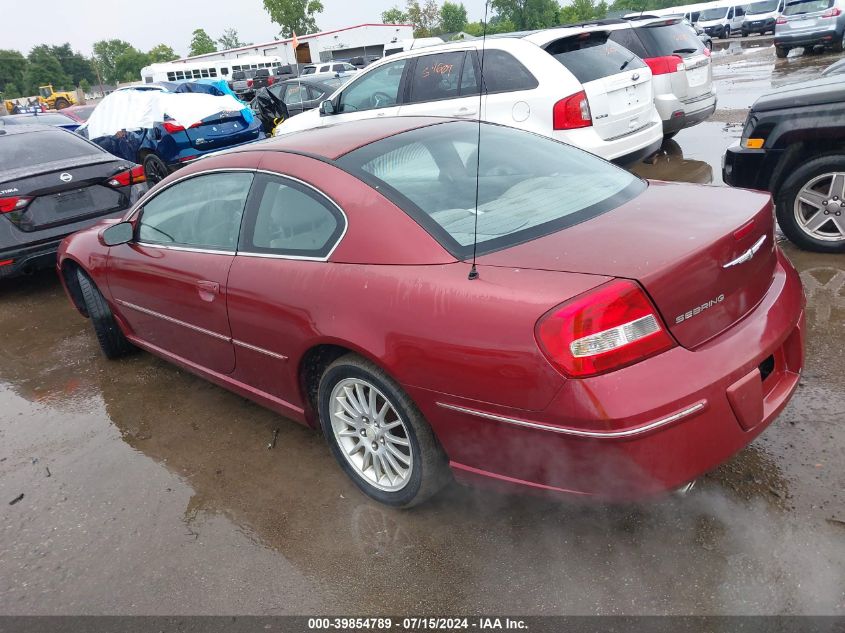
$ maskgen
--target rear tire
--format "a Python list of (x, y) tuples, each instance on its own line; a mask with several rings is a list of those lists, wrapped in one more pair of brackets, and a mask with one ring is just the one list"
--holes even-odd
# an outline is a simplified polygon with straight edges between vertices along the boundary
[(407, 508), (424, 502), (440, 490), (449, 480), (448, 461), (431, 428), (410, 398), (390, 376), (375, 364), (354, 354), (348, 354), (334, 361), (323, 374), (318, 389), (318, 404), (320, 424), (334, 456), (342, 469), (365, 494), (386, 505)]
[(722, 34), (722, 38), (725, 39), (729, 39), (731, 36), (731, 31), (730, 26), (725, 26), (723, 29)]
[(786, 58), (788, 54), (790, 49), (783, 47), (777, 47), (776, 45), (775, 49), (776, 57), (780, 59), (782, 59)]
[(64, 98), (57, 98), (55, 102), (55, 108), (56, 110), (60, 110), (66, 108), (70, 106), (70, 104), (68, 100)]
[(105, 299), (99, 291), (93, 281), (82, 271), (78, 269), (77, 277), (81, 293), (90, 319), (100, 346), (105, 356), (110, 359), (116, 359), (131, 353), (135, 348), (127, 339), (119, 327)]
[(841, 52), (845, 51), (845, 29), (843, 32), (842, 38), (840, 38), (838, 42), (833, 44), (831, 48), (835, 52)]
[[(776, 195), (776, 215), (779, 226), (784, 233), (795, 245), (804, 250), (826, 253), (845, 253), (845, 188), (842, 184), (845, 180), (845, 153), (819, 157), (798, 167), (785, 181)], [(811, 223), (815, 206), (800, 202), (796, 209), (796, 202), (803, 189), (808, 197), (813, 196), (813, 192), (821, 193), (829, 204), (827, 214), (818, 218), (828, 217), (828, 221), (813, 230), (805, 225)], [(834, 186), (833, 174), (841, 174), (843, 179), (837, 179)], [(804, 189), (816, 181), (810, 192)], [(836, 226), (841, 227), (837, 233)], [(817, 213), (825, 213), (822, 209)], [(832, 176), (829, 181), (827, 175)]]
[(170, 170), (161, 158), (154, 154), (149, 154), (143, 159), (143, 164), (146, 180), (151, 186), (160, 182), (170, 174)]

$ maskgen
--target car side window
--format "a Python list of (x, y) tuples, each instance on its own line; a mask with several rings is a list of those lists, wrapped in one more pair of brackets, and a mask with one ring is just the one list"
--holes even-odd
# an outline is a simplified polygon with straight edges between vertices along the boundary
[(344, 232), (346, 221), (341, 211), (323, 195), (296, 180), (262, 174), (256, 181), (255, 194), (252, 198), (239, 248), (241, 252), (259, 254), (271, 254), (298, 257), (321, 258), (327, 257)]
[(470, 51), (466, 54), (461, 77), (460, 90), (460, 96), (478, 95), (480, 91), (480, 84), (478, 80), (475, 63), (476, 58), (474, 52)]
[(236, 249), (243, 212), (254, 176), (249, 172), (223, 172), (194, 177), (172, 185), (157, 195), (143, 206), (138, 224), (137, 241), (149, 244), (199, 248), (213, 250), (232, 251)]
[(399, 103), (399, 89), (402, 82), (402, 78), (407, 59), (402, 59), (378, 67), (349, 84), (347, 88), (341, 93), (338, 111), (344, 113), (368, 110), (393, 106)]
[(455, 98), (459, 96), (460, 82), (460, 76), (465, 56), (463, 51), (449, 52), (422, 56), (417, 59), (410, 78), (410, 103), (417, 103)]
[(489, 49), (484, 53), (483, 73), (484, 81), (487, 92), (494, 93), (536, 89), (540, 85), (535, 77), (517, 59), (507, 52), (496, 49)]

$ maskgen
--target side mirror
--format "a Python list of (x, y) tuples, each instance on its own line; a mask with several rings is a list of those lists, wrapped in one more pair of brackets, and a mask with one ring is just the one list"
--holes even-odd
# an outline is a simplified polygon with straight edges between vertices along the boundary
[(134, 238), (134, 226), (129, 222), (121, 222), (105, 229), (101, 235), (103, 244), (110, 247), (128, 243)]
[(321, 116), (329, 116), (335, 114), (335, 109), (333, 101), (329, 100), (324, 100), (326, 101), (321, 102), (319, 108)]

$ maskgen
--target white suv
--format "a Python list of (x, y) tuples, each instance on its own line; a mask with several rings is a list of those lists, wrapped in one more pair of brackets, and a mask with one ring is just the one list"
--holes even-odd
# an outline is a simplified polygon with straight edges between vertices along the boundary
[[(478, 119), (520, 128), (572, 144), (613, 162), (629, 165), (654, 153), (663, 141), (662, 122), (653, 102), (652, 71), (638, 56), (609, 40), (607, 31), (586, 31), (582, 28), (560, 28), (536, 33), (492, 37), (485, 40), (464, 41), (396, 54), (372, 64), (316, 109), (291, 118), (276, 128), (277, 135), (363, 118), (403, 115), (422, 115)], [(483, 46), (485, 95), (479, 98)]]

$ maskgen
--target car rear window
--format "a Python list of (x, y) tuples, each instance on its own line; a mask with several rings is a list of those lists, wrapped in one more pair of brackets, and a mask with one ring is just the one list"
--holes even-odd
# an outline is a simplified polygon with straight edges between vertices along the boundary
[[(506, 127), (488, 124), (461, 121), (435, 125), (392, 136), (351, 152), (338, 161), (340, 165), (380, 191), (411, 216), (456, 257), (467, 258), (472, 254), (476, 218), (478, 233), (478, 253), (489, 252), (527, 241), (589, 219), (614, 208), (638, 195), (646, 186), (640, 179), (580, 149), (536, 135)], [(476, 215), (476, 176), (478, 172), (478, 206)]]
[(608, 40), (608, 34), (603, 32), (592, 32), (583, 36), (564, 38), (551, 43), (545, 49), (574, 75), (579, 82), (586, 83), (626, 71), (646, 67), (645, 63), (634, 53), (617, 43)]
[(670, 24), (657, 24), (636, 28), (637, 32), (650, 58), (651, 57), (667, 56), (673, 54), (688, 55), (701, 53), (705, 50), (703, 44), (692, 28), (680, 22)]
[(5, 169), (12, 169), (30, 167), (45, 163), (45, 157), (49, 157), (49, 162), (55, 162), (95, 155), (102, 155), (103, 151), (73, 133), (48, 129), (48, 130), (15, 134), (0, 134), (0, 164)]
[(832, 7), (834, 3), (834, 0), (799, 0), (796, 2), (791, 2), (787, 4), (783, 13), (785, 15), (797, 15), (807, 13), (822, 12)]

